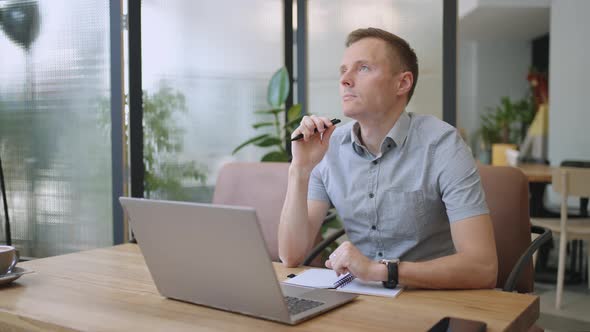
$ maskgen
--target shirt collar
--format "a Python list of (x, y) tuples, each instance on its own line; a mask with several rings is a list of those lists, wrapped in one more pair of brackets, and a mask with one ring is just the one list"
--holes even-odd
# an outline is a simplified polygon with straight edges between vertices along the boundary
[(391, 138), (397, 146), (402, 146), (406, 139), (409, 131), (410, 123), (410, 118), (409, 114), (405, 111), (403, 111), (393, 127), (386, 136)]
[[(410, 123), (410, 118), (409, 114), (404, 110), (394, 125), (391, 129), (387, 134), (382, 145), (382, 152), (384, 152), (384, 146), (388, 144), (389, 139), (393, 140), (394, 144), (397, 146), (402, 146), (406, 139), (409, 131)], [(351, 143), (353, 145), (353, 149), (358, 152), (362, 150), (366, 150), (360, 142), (359, 134), (360, 132), (360, 125), (358, 122), (354, 122), (349, 133), (348, 133), (342, 137), (341, 144)]]

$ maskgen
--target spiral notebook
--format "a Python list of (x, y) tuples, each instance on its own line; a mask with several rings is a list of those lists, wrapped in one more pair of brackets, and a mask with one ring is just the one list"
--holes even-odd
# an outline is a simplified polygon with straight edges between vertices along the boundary
[(328, 269), (309, 269), (294, 277), (286, 280), (285, 279), (284, 283), (301, 286), (315, 288), (333, 289), (339, 291), (367, 295), (390, 297), (396, 297), (404, 288), (400, 286), (393, 289), (384, 288), (381, 282), (367, 282), (357, 279), (349, 273), (339, 276), (332, 270)]

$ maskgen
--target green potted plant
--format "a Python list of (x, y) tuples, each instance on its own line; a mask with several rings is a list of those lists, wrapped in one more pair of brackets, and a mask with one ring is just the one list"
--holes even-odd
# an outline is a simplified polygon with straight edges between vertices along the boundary
[[(515, 149), (522, 140), (526, 131), (534, 116), (534, 108), (529, 96), (520, 100), (513, 101), (508, 97), (502, 97), (500, 105), (494, 108), (488, 108), (485, 113), (481, 115), (481, 126), (479, 132), (482, 144), (481, 148), (485, 154), (491, 151), (496, 151), (492, 157), (496, 162), (494, 164), (502, 163), (504, 153), (506, 149), (511, 148)], [(489, 158), (479, 158), (485, 160)]]
[[(301, 104), (295, 104), (287, 110), (285, 106), (285, 102), (290, 92), (289, 83), (289, 72), (283, 67), (274, 73), (269, 83), (267, 91), (267, 101), (271, 109), (259, 110), (254, 112), (272, 117), (267, 121), (258, 122), (251, 125), (255, 129), (270, 127), (274, 127), (274, 133), (270, 134), (269, 133), (258, 135), (249, 139), (241, 144), (233, 150), (232, 154), (235, 154), (247, 145), (254, 145), (263, 148), (272, 149), (268, 153), (263, 156), (261, 162), (289, 162), (290, 156), (285, 148), (289, 142), (292, 131), (297, 128), (302, 118), (301, 109)], [(282, 120), (285, 118), (286, 113), (286, 121)]]
[(186, 113), (187, 109), (184, 95), (161, 82), (159, 89), (150, 95), (147, 91), (143, 91), (144, 152), (145, 177), (144, 181), (145, 197), (149, 198), (153, 196), (174, 200), (191, 200), (191, 196), (183, 185), (184, 181), (194, 181), (203, 186), (206, 182), (207, 177), (205, 168), (194, 161), (179, 161), (177, 157), (183, 150), (182, 136), (185, 130), (177, 126), (173, 119), (174, 113)]
[[(144, 194), (146, 198), (161, 198), (173, 200), (189, 200), (193, 199), (188, 189), (182, 184), (188, 181), (192, 181), (204, 186), (207, 179), (207, 171), (205, 167), (194, 161), (178, 161), (177, 157), (183, 150), (182, 136), (184, 129), (177, 126), (173, 116), (177, 114), (187, 112), (185, 97), (182, 93), (173, 89), (164, 82), (160, 82), (158, 90), (151, 94), (144, 90), (142, 96), (143, 106), (144, 156), (143, 160), (145, 169), (144, 180)], [(97, 98), (96, 105), (99, 110), (99, 121), (106, 137), (110, 137), (110, 102), (107, 97)], [(129, 123), (124, 123), (125, 141), (129, 141)]]

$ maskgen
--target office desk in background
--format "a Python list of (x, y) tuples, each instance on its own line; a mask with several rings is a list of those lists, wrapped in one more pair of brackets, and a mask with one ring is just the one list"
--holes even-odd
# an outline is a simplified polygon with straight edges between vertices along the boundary
[[(10, 286), (0, 289), (0, 330), (42, 330), (65, 331), (81, 330), (102, 331), (186, 331), (213, 330), (234, 331), (292, 331), (296, 330), (319, 331), (425, 331), (445, 315), (484, 321), (488, 324), (488, 331), (523, 331), (533, 324), (539, 316), (539, 297), (491, 290), (459, 291), (440, 291), (406, 290), (396, 298), (361, 296), (353, 302), (294, 327), (263, 320), (163, 298), (157, 291), (138, 247), (132, 243), (113, 247), (30, 261), (19, 264), (22, 268), (33, 269), (36, 273), (23, 276)], [(300, 273), (303, 269), (288, 269), (275, 262), (275, 268), (279, 280), (284, 280), (289, 273)]]
[(531, 217), (543, 217), (558, 218), (559, 215), (546, 209), (544, 205), (544, 197), (546, 188), (548, 184), (551, 184), (552, 180), (552, 173), (554, 168), (545, 164), (521, 164), (517, 166), (527, 176), (529, 183), (530, 200), (529, 203)]
[(554, 168), (548, 165), (544, 164), (521, 164), (517, 167), (522, 170), (527, 177), (530, 183), (542, 183), (546, 184), (552, 182), (552, 172)]

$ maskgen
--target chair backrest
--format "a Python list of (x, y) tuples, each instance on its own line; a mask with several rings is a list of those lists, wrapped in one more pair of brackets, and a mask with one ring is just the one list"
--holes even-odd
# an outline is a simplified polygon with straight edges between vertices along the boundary
[[(566, 167), (585, 168), (590, 169), (590, 161), (584, 160), (563, 160), (560, 164), (561, 167)], [(580, 201), (579, 216), (586, 219), (589, 215), (588, 209), (589, 201), (589, 196), (580, 197)]]
[[(522, 171), (513, 167), (488, 166), (480, 165), (479, 170), (481, 179), (494, 229), (498, 260), (498, 275), (496, 287), (503, 287), (510, 273), (518, 260), (531, 243), (531, 228), (529, 210), (528, 180)], [(514, 289), (521, 293), (533, 292), (534, 286), (534, 278), (532, 260), (524, 267)]]
[(255, 208), (267, 247), (273, 261), (279, 261), (278, 250), (278, 227), (282, 208), (286, 194), (289, 163), (255, 162), (250, 163), (242, 162), (232, 162), (224, 165), (220, 171), (217, 180), (212, 203), (217, 204), (244, 206)]
[(561, 167), (553, 170), (552, 177), (552, 184), (553, 190), (566, 196), (575, 196), (586, 197), (590, 196), (590, 169), (585, 168), (567, 167)]

